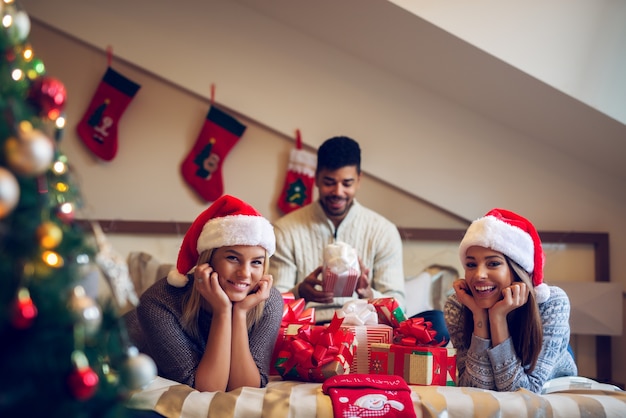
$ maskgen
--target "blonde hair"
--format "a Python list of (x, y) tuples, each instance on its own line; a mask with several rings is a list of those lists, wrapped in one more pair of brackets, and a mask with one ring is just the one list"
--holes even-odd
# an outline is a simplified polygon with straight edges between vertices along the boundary
[[(202, 298), (199, 292), (195, 291), (194, 281), (190, 280), (190, 284), (182, 301), (182, 310), (181, 325), (184, 330), (193, 337), (198, 339), (202, 338), (198, 325), (199, 314), (202, 307)], [(265, 301), (263, 301), (247, 312), (246, 324), (249, 331), (262, 317), (265, 305)], [(214, 249), (210, 249), (202, 252), (199, 257), (196, 266), (206, 263), (210, 263)], [(264, 270), (263, 274), (267, 274), (269, 267), (269, 255), (265, 250)]]

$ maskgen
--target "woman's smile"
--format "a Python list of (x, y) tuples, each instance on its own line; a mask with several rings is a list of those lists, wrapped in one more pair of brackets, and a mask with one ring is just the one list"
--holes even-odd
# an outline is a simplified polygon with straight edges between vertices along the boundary
[(479, 285), (474, 287), (475, 294), (478, 295), (483, 296), (487, 296), (491, 294), (492, 292), (496, 290), (496, 286), (492, 285)]
[(225, 281), (229, 286), (235, 288), (233, 289), (241, 291), (248, 290), (250, 286), (250, 284), (246, 282), (244, 282), (230, 280), (225, 280)]

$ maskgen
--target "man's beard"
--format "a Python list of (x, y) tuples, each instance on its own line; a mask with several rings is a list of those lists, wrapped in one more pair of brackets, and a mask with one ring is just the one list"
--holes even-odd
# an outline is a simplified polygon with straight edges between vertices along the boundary
[[(322, 200), (321, 202), (325, 212), (329, 217), (341, 217), (345, 215), (348, 211), (351, 206), (351, 200), (347, 198), (336, 198), (330, 197)], [(331, 202), (339, 202), (338, 201), (345, 202), (341, 209), (334, 209), (328, 204)]]

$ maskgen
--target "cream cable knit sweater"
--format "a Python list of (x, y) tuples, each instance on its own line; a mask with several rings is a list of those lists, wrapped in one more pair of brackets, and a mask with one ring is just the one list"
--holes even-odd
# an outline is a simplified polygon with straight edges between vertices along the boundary
[[(358, 255), (370, 271), (371, 285), (374, 291), (374, 297), (395, 297), (404, 308), (404, 281), (401, 238), (396, 226), (381, 215), (361, 205), (355, 200), (346, 217), (335, 231), (333, 224), (326, 216), (318, 200), (283, 217), (274, 223), (276, 236), (277, 248), (270, 261), (270, 271), (274, 279), (274, 285), (282, 292), (293, 292), (298, 298), (297, 284), (303, 281), (312, 271), (323, 264), (323, 251), (326, 245), (336, 240), (345, 242), (355, 248)], [(309, 302), (306, 307), (315, 307), (315, 315), (318, 322), (331, 320), (336, 309), (341, 308), (345, 302), (351, 299), (337, 297), (332, 304), (325, 305)]]

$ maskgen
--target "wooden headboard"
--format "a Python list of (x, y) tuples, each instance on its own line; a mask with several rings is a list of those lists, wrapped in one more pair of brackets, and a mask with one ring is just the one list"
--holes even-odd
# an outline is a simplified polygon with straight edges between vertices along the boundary
[[(588, 246), (593, 249), (594, 259), (594, 281), (603, 282), (610, 282), (609, 263), (609, 237), (607, 233), (539, 231), (543, 244), (579, 244)], [(143, 221), (133, 221), (102, 219), (96, 219), (105, 234), (156, 235), (165, 235), (182, 236), (191, 225), (191, 222)], [(466, 230), (460, 229), (412, 228), (398, 227), (403, 241), (442, 243), (449, 243), (460, 242)], [(596, 354), (596, 379), (601, 382), (612, 382), (611, 336), (595, 336)], [(89, 221), (82, 220), (78, 221), (89, 230)]]

